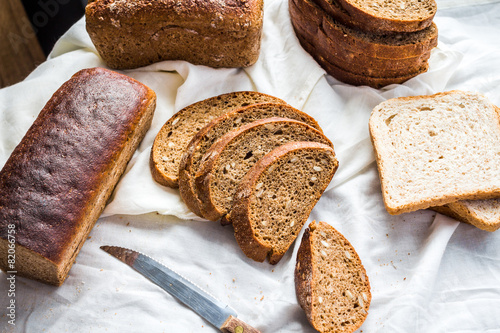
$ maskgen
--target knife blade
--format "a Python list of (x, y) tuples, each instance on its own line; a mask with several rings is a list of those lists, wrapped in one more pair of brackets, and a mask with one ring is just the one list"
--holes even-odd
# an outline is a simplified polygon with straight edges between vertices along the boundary
[(100, 248), (131, 267), (157, 285), (169, 293), (223, 332), (232, 333), (259, 333), (261, 332), (237, 318), (236, 312), (228, 306), (219, 301), (205, 291), (188, 280), (169, 268), (148, 256), (136, 251), (121, 247), (104, 245)]

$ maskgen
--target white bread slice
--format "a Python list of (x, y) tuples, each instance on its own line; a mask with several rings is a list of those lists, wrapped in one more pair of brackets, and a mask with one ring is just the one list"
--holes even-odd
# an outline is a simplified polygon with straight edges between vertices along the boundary
[(313, 221), (305, 231), (298, 251), (294, 276), (297, 299), (312, 326), (319, 332), (341, 332), (346, 333), (356, 331), (366, 319), (371, 300), (370, 284), (365, 270), (359, 257), (354, 248), (344, 236), (327, 223)]
[(481, 94), (456, 90), (428, 96), (419, 96), (391, 99), (380, 104), (373, 109), (369, 123), (369, 128), (376, 156), (385, 206), (389, 214), (398, 214), (436, 206), (440, 206), (462, 200), (500, 198), (500, 118), (495, 106)]

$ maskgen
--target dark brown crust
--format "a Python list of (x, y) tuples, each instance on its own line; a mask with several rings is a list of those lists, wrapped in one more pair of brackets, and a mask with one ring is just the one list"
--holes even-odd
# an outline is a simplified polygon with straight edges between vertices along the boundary
[[(16, 243), (38, 254), (60, 268), (71, 264), (95, 222), (104, 208), (105, 204), (132, 154), (150, 126), (154, 110), (156, 98), (154, 92), (142, 84), (126, 76), (101, 68), (94, 68), (79, 71), (52, 96), (22, 140), (13, 152), (0, 173), (0, 238), (7, 239), (7, 224), (12, 223), (16, 225)], [(2, 268), (6, 267), (2, 259)]]
[[(235, 237), (240, 247), (246, 256), (256, 261), (261, 262), (268, 258), (270, 264), (277, 264), (285, 253), (274, 253), (272, 248), (262, 243), (255, 237), (252, 222), (248, 214), (251, 203), (251, 194), (254, 190), (259, 176), (268, 169), (271, 165), (291, 152), (302, 149), (330, 150), (335, 157), (334, 149), (330, 146), (315, 142), (290, 142), (279, 147), (267, 154), (256, 163), (247, 173), (240, 183), (235, 195), (235, 199), (230, 214), (226, 217), (232, 224), (234, 228)], [(318, 192), (318, 196), (309, 207), (303, 207), (305, 219), (299, 223), (303, 225), (312, 210), (331, 180), (338, 166), (337, 160), (329, 181), (324, 184), (324, 188)]]
[[(292, 23), (297, 22), (303, 26), (308, 27), (308, 32), (314, 36), (320, 28), (325, 34), (329, 38), (343, 48), (352, 52), (376, 58), (393, 59), (398, 59), (418, 57), (427, 52), (437, 45), (438, 39), (437, 26), (433, 23), (427, 28), (419, 32), (387, 35), (383, 34), (374, 34), (366, 33), (364, 38), (355, 30), (343, 25), (332, 18), (320, 7), (310, 0), (289, 0), (289, 9)], [(416, 36), (420, 36), (421, 41), (417, 43), (413, 40)], [(401, 39), (394, 39), (397, 35)], [(399, 40), (398, 44), (394, 40)]]
[(151, 149), (150, 160), (150, 168), (153, 179), (159, 184), (173, 188), (178, 188), (178, 169), (175, 170), (175, 174), (164, 171), (160, 169), (162, 155), (155, 152), (157, 146), (161, 145), (163, 139), (164, 133), (175, 130), (173, 123), (177, 119), (182, 119), (186, 118), (186, 114), (189, 114), (193, 108), (197, 107), (209, 109), (211, 104), (220, 104), (220, 108), (218, 108), (216, 113), (211, 113), (205, 112), (207, 123), (211, 120), (223, 114), (228, 111), (223, 107), (225, 103), (234, 99), (244, 98), (253, 99), (262, 98), (262, 101), (266, 100), (269, 101), (286, 104), (286, 102), (276, 97), (258, 92), (250, 91), (237, 91), (208, 98), (194, 103), (185, 107), (172, 116), (162, 127), (155, 138), (154, 142)]
[(377, 30), (377, 28), (383, 31), (404, 32), (413, 32), (421, 30), (431, 25), (433, 19), (437, 9), (436, 3), (432, 0), (434, 12), (423, 19), (410, 19), (403, 17), (400, 20), (396, 19), (386, 18), (371, 14), (355, 5), (348, 0), (333, 0), (338, 1), (339, 5), (346, 10), (353, 19), (357, 21), (369, 31)]
[(252, 128), (268, 123), (279, 121), (285, 121), (302, 124), (305, 129), (309, 129), (318, 132), (318, 134), (322, 135), (325, 141), (329, 142), (331, 147), (333, 147), (329, 139), (320, 132), (306, 124), (298, 121), (283, 118), (273, 117), (274, 118), (261, 119), (229, 132), (217, 140), (205, 154), (194, 179), (196, 193), (201, 203), (200, 208), (203, 217), (212, 221), (217, 221), (225, 216), (227, 212), (222, 212), (216, 207), (212, 198), (210, 185), (212, 180), (213, 174), (212, 172), (218, 163), (218, 159), (221, 153), (233, 139)]
[(231, 111), (213, 120), (196, 134), (188, 145), (181, 160), (179, 168), (179, 190), (182, 198), (190, 210), (198, 216), (203, 217), (200, 208), (202, 204), (195, 189), (194, 178), (197, 170), (192, 170), (193, 164), (193, 155), (198, 150), (203, 141), (207, 141), (207, 134), (210, 134), (210, 139), (214, 139), (213, 130), (217, 125), (223, 121), (237, 117), (242, 114), (256, 110), (275, 110), (278, 114), (282, 108), (293, 112), (297, 115), (296, 119), (304, 122), (322, 132), (321, 128), (315, 120), (310, 116), (286, 104), (266, 103), (259, 103)]
[(312, 283), (314, 280), (314, 271), (312, 261), (312, 249), (310, 237), (310, 229), (314, 222), (314, 220), (304, 232), (297, 254), (294, 273), (295, 289), (296, 296), (299, 304), (304, 311), (309, 322), (312, 322), (311, 314), (312, 312), (312, 304), (311, 300), (312, 292)]
[(207, 1), (185, 0), (180, 1), (170, 0), (155, 1), (145, 0), (119, 2), (112, 0), (95, 0), (86, 6), (86, 25), (88, 33), (102, 58), (112, 68), (134, 68), (165, 60), (185, 60), (192, 63), (216, 67), (246, 67), (255, 63), (259, 55), (263, 18), (263, 0), (237, 0)]

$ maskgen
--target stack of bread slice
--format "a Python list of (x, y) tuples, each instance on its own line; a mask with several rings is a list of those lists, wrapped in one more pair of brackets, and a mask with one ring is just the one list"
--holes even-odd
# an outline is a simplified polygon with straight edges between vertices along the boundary
[(200, 217), (233, 225), (236, 239), (245, 254), (256, 261), (264, 261), (267, 257), (272, 265), (278, 262), (298, 235), (313, 208), (331, 180), (338, 166), (332, 144), (312, 117), (292, 107), (280, 99), (260, 93), (247, 91), (231, 93), (213, 97), (190, 105), (176, 113), (162, 128), (155, 139), (151, 152), (150, 165), (154, 179), (160, 184), (179, 188), (181, 196), (189, 208)]
[(437, 45), (438, 30), (432, 19), (436, 12), (435, 0), (395, 0), (389, 1), (375, 0), (370, 2), (357, 0), (289, 0), (289, 9), (292, 25), (303, 48), (332, 76), (343, 82), (354, 85), (366, 85), (377, 88), (396, 83), (401, 83), (427, 70), (431, 49)]
[(369, 123), (370, 132), (376, 156), (385, 206), (389, 214), (397, 214), (430, 208), (487, 231), (496, 231), (500, 226), (500, 110), (482, 94), (456, 90), (427, 96), (418, 96), (390, 99), (373, 108)]

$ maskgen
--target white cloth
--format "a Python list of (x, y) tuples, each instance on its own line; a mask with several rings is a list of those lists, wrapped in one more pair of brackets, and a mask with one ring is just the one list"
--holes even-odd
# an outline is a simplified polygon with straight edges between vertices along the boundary
[[(235, 241), (231, 227), (200, 220), (187, 210), (176, 191), (153, 183), (148, 167), (149, 151), (155, 136), (165, 121), (184, 106), (208, 97), (236, 90), (255, 90), (276, 96), (315, 117), (335, 146), (340, 164), (337, 174), (309, 218), (328, 222), (340, 231), (354, 246), (362, 259), (370, 280), (373, 297), (368, 316), (360, 332), (500, 332), (500, 232), (488, 233), (426, 210), (392, 217), (385, 211), (367, 125), (371, 110), (378, 103), (393, 97), (428, 94), (455, 89), (483, 92), (495, 105), (500, 105), (500, 3), (464, 7), (464, 2), (440, 1), (446, 9), (439, 10), (435, 20), (439, 30), (439, 46), (432, 52), (429, 71), (401, 85), (392, 85), (379, 90), (346, 85), (327, 75), (300, 46), (290, 25), (287, 0), (266, 0), (262, 52), (257, 63), (248, 69), (214, 69), (178, 61), (163, 62), (124, 73), (146, 84), (158, 93), (157, 107), (151, 128), (132, 159), (109, 204), (84, 245), (65, 283), (57, 288), (19, 277), (16, 282), (16, 327), (9, 326), (6, 315), (8, 282), (4, 273), (0, 275), (0, 332), (217, 332), (210, 324), (134, 271), (99, 249), (101, 245), (120, 245), (141, 251), (165, 263), (235, 309), (243, 320), (265, 332), (313, 332), (296, 300), (293, 277), (296, 253), (302, 233), (279, 264), (256, 263), (244, 256)], [(84, 21), (80, 20), (59, 40), (49, 58), (21, 83), (0, 90), (0, 166), (4, 163), (53, 92), (77, 70), (103, 65), (85, 30)]]

